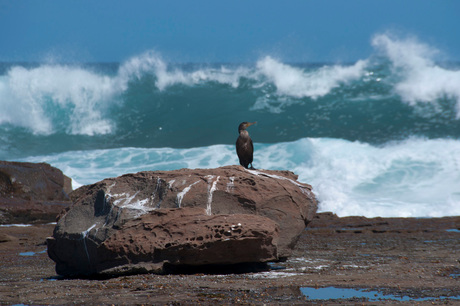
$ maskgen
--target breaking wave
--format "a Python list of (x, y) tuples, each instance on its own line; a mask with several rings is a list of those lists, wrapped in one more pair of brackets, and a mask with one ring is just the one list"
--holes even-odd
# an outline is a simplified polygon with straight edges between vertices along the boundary
[[(164, 95), (177, 94), (178, 86), (211, 88), (215, 86), (229, 86), (229, 93), (237, 97), (242, 94), (252, 101), (251, 111), (267, 110), (273, 113), (281, 113), (292, 104), (302, 104), (310, 100), (325, 104), (337, 101), (343, 103), (358, 98), (375, 99), (396, 95), (402, 102), (414, 107), (421, 104), (430, 105), (431, 109), (424, 109), (425, 113), (453, 112), (456, 120), (460, 117), (460, 70), (453, 68), (449, 69), (436, 64), (434, 60), (437, 50), (414, 39), (400, 39), (387, 34), (378, 34), (371, 40), (376, 52), (369, 57), (350, 65), (296, 65), (284, 63), (270, 56), (263, 57), (254, 65), (178, 65), (166, 63), (158, 53), (150, 51), (130, 59), (118, 65), (112, 72), (98, 71), (96, 67), (52, 64), (42, 64), (35, 67), (12, 65), (0, 78), (0, 126), (9, 126), (25, 128), (35, 134), (47, 135), (63, 132), (70, 135), (101, 135), (115, 133), (119, 123), (115, 117), (120, 105), (132, 105), (139, 102), (126, 99), (126, 92), (141, 86), (148, 86)], [(358, 90), (362, 92), (361, 96), (350, 97), (350, 93)], [(202, 96), (203, 101), (209, 101), (213, 96)], [(188, 97), (183, 96), (184, 104)]]
[(442, 102), (448, 100), (455, 101), (456, 119), (460, 118), (460, 70), (444, 68), (434, 62), (436, 55), (440, 53), (439, 50), (420, 42), (414, 38), (408, 38), (403, 40), (396, 38), (389, 34), (381, 34), (374, 37), (371, 44), (391, 62), (392, 72), (398, 80), (394, 85), (394, 91), (401, 97), (403, 101), (413, 106), (419, 103), (428, 103), (434, 105), (434, 110), (441, 111), (442, 107)]

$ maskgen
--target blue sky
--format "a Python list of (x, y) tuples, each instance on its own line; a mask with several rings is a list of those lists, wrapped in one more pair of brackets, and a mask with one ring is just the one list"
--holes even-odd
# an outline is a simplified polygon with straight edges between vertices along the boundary
[(370, 43), (373, 35), (389, 31), (404, 36), (411, 35), (443, 52), (448, 59), (460, 61), (460, 0), (352, 0), (314, 1), (310, 0), (286, 1), (217, 0), (209, 1), (148, 1), (132, 0), (128, 1), (106, 0), (92, 1), (84, 0), (52, 1), (48, 0), (32, 1), (17, 0), (13, 1), (0, 0), (0, 61), (74, 61), (79, 62), (122, 61), (150, 50), (155, 50), (170, 62), (253, 62), (267, 54), (291, 62), (351, 61), (367, 58), (373, 52)]

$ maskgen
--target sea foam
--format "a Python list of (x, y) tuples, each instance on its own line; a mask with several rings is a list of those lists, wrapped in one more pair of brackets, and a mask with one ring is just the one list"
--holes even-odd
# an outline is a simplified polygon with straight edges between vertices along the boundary
[[(293, 142), (273, 144), (255, 144), (255, 155), (254, 166), (259, 169), (291, 170), (299, 176), (299, 181), (313, 185), (313, 191), (318, 198), (320, 211), (332, 211), (340, 216), (359, 215), (370, 217), (434, 217), (460, 215), (460, 158), (457, 154), (460, 150), (460, 140), (436, 139), (432, 140), (415, 138), (379, 146), (374, 146), (364, 143), (328, 138), (304, 138)], [(238, 161), (232, 145), (215, 145), (211, 146), (187, 149), (160, 148), (156, 149), (131, 148), (70, 152), (46, 156), (31, 157), (24, 160), (31, 162), (47, 162), (60, 169), (74, 180), (74, 187), (127, 173), (149, 170), (171, 170), (183, 168), (213, 168), (228, 165), (237, 165)]]
[(460, 191), (458, 187), (460, 182), (460, 159), (457, 153), (460, 148), (460, 141), (440, 139), (431, 140), (423, 139), (410, 139), (400, 142), (391, 143), (381, 146), (373, 146), (368, 144), (334, 139), (305, 139), (298, 141), (311, 149), (312, 155), (303, 163), (296, 162), (292, 169), (299, 174), (299, 180), (308, 182), (314, 186), (314, 190), (320, 200), (320, 206), (321, 210), (333, 211), (340, 216), (357, 215), (364, 215), (368, 217), (436, 217), (460, 214)]

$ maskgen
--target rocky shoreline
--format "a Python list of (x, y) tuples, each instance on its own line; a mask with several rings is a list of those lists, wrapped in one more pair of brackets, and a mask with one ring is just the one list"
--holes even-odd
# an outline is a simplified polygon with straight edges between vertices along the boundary
[[(422, 305), (443, 304), (456, 305), (460, 298), (460, 217), (416, 219), (412, 218), (371, 218), (355, 217), (339, 218), (329, 212), (317, 215), (302, 234), (291, 256), (284, 262), (274, 263), (257, 271), (232, 270), (233, 266), (225, 270), (203, 270), (191, 271), (187, 274), (143, 274), (101, 279), (63, 278), (56, 275), (54, 263), (47, 255), (45, 241), (53, 232), (54, 224), (38, 224), (27, 227), (0, 226), (0, 301), (2, 305), (15, 304), (153, 304), (160, 305), (217, 304), (270, 304), (293, 305), (380, 304), (389, 305), (393, 304)], [(360, 288), (378, 291), (391, 299), (369, 301), (365, 298), (355, 297), (344, 299), (331, 295), (331, 299), (312, 300), (302, 293), (301, 288), (325, 288), (329, 287), (350, 288)]]
[(296, 174), (286, 171), (248, 170), (238, 166), (230, 166), (213, 169), (184, 169), (172, 171), (147, 171), (104, 180), (72, 192), (69, 179), (61, 171), (46, 164), (0, 162), (0, 305), (21, 304), (83, 304), (87, 305), (124, 304), (186, 305), (193, 304), (272, 304), (291, 305), (326, 304), (457, 304), (460, 300), (460, 217), (432, 218), (392, 218), (338, 217), (331, 213), (316, 214), (317, 204), (310, 185), (298, 182)]

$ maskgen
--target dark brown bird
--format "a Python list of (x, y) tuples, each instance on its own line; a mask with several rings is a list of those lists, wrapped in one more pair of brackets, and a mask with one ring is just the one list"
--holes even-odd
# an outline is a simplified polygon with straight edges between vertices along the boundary
[[(242, 122), (239, 126), (238, 130), (239, 136), (236, 142), (236, 149), (240, 164), (247, 169), (254, 169), (252, 165), (253, 159), (253, 151), (254, 151), (252, 139), (250, 137), (248, 131), (245, 130), (250, 126), (257, 122), (247, 123), (249, 122)], [(249, 164), (252, 167), (248, 168)]]

